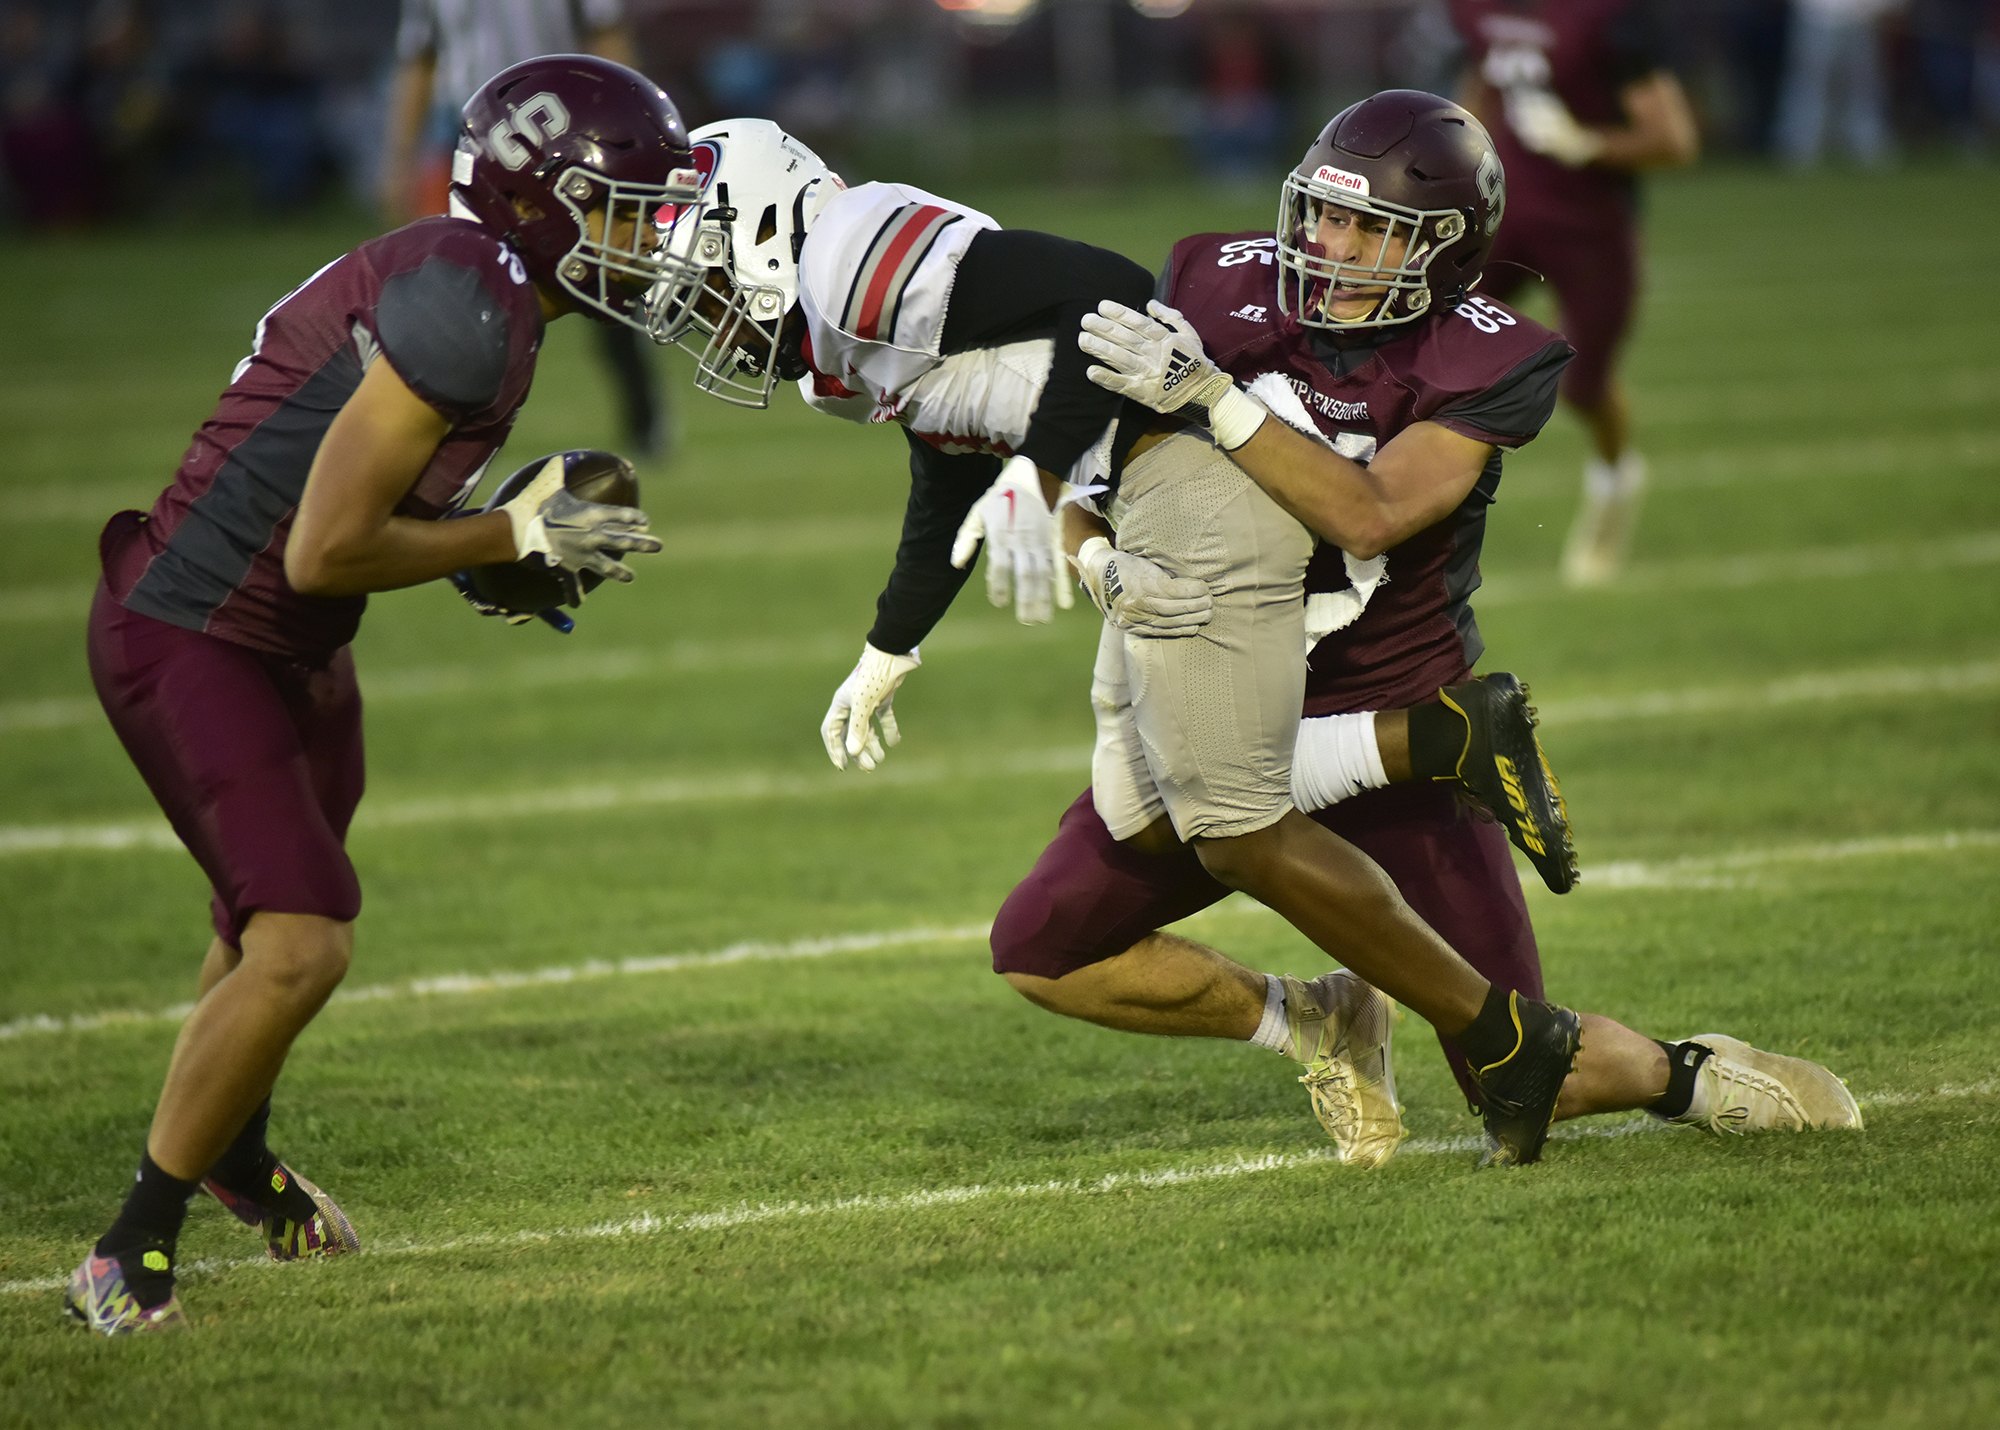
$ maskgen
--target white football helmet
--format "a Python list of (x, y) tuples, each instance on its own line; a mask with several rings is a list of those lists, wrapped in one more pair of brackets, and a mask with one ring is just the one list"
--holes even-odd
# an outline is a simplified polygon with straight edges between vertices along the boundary
[(798, 260), (808, 228), (828, 201), (846, 186), (815, 153), (767, 119), (741, 118), (707, 124), (689, 135), (694, 164), (705, 180), (698, 203), (677, 209), (661, 208), (658, 218), (673, 277), (655, 287), (649, 300), (649, 330), (655, 341), (675, 343), (697, 359), (696, 387), (733, 404), (764, 408), (779, 378), (795, 380), (805, 373), (796, 351), (783, 351), (782, 328), (798, 297)]

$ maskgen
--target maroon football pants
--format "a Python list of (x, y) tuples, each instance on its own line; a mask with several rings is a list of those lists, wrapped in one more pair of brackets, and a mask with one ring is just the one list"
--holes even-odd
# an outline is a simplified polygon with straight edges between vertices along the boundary
[(344, 922), (356, 918), (362, 901), (358, 880), (342, 844), (364, 784), (361, 701), (350, 652), (343, 646), (325, 668), (310, 667), (126, 610), (100, 584), (89, 616), (88, 653), (92, 679), (113, 727), (173, 828), (210, 879), (214, 928), (223, 941), (240, 948), (243, 930), (255, 910), (319, 915)]
[(1577, 352), (1562, 376), (1562, 396), (1579, 407), (1594, 408), (1603, 402), (1635, 307), (1639, 280), (1639, 241), (1636, 227), (1627, 221), (1608, 227), (1577, 227), (1535, 220), (1509, 210), (1486, 261), (1479, 291), (1508, 302), (1529, 278), (1528, 269), (1545, 276), (1554, 291), (1558, 312), (1557, 326)]
[[(1412, 909), (1489, 981), (1532, 998), (1543, 996), (1538, 952), (1519, 879), (1501, 827), (1468, 813), (1442, 785), (1408, 784), (1364, 793), (1310, 816), (1382, 865)], [(1160, 858), (1137, 852), (1115, 841), (1098, 817), (1087, 789), (1062, 815), (1057, 836), (1004, 903), (995, 920), (991, 937), (994, 969), (1055, 979), (1124, 951), (1149, 933), (1212, 905), (1231, 892), (1208, 875), (1190, 847)], [(1469, 1102), (1478, 1103), (1463, 1056), (1448, 1039), (1439, 1040)]]

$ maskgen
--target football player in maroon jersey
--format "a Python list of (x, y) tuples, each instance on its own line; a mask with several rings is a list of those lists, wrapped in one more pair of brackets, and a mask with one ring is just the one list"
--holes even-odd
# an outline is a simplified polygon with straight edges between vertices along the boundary
[[(1116, 545), (1211, 587), (1214, 618), (1187, 642), (1122, 635), (1100, 651), (1095, 786), (1064, 814), (1058, 836), (994, 921), (994, 967), (1041, 1007), (1130, 1031), (1240, 1038), (1302, 1061), (1316, 1110), (1350, 1164), (1378, 1165), (1401, 1137), (1388, 1056), (1388, 1006), (1347, 971), (1307, 983), (1257, 973), (1161, 928), (1241, 888), (1278, 910), (1322, 948), (1428, 1017), (1487, 1127), (1493, 1162), (1534, 1161), (1553, 1117), (1639, 1107), (1713, 1128), (1859, 1126), (1859, 1110), (1830, 1072), (1713, 1034), (1662, 1044), (1607, 1019), (1544, 1005), (1533, 934), (1504, 840), (1435, 785), (1372, 790), (1306, 818), (1287, 800), (1288, 713), (1372, 721), (1369, 712), (1462, 692), (1482, 646), (1469, 603), (1501, 449), (1529, 441), (1548, 418), (1569, 349), (1557, 336), (1472, 291), (1505, 203), (1504, 171), (1477, 119), (1438, 96), (1392, 90), (1337, 115), (1283, 185), (1277, 235), (1198, 235), (1175, 246), (1148, 314), (1109, 303), (1082, 325), (1093, 379), (1133, 400), (1139, 416), (1121, 423)], [(1345, 621), (1301, 660), (1312, 597), (1351, 592)], [(1078, 552), (1110, 531), (1075, 513), (1068, 544)], [(1410, 749), (1466, 733), (1422, 728), (1409, 718)]]
[(1452, 0), (1452, 18), (1470, 53), (1461, 98), (1488, 126), (1508, 177), (1508, 211), (1488, 261), (1484, 291), (1505, 300), (1538, 274), (1554, 288), (1561, 328), (1578, 353), (1562, 380), (1562, 395), (1584, 421), (1592, 450), (1584, 471), (1582, 499), (1561, 554), (1561, 575), (1572, 585), (1598, 585), (1616, 575), (1631, 537), (1646, 481), (1646, 464), (1631, 444), (1629, 403), (1615, 370), (1641, 281), (1636, 176), (1643, 171), (1692, 163), (1700, 142), (1690, 105), (1668, 62), (1666, 5), (1652, 0)]
[[(697, 386), (729, 401), (763, 407), (781, 375), (795, 378), (808, 405), (852, 420), (903, 427), (913, 480), (902, 542), (860, 664), (838, 693), (821, 732), (833, 763), (874, 769), (899, 736), (890, 702), (922, 639), (946, 610), (982, 537), (987, 545), (990, 596), (1028, 621), (1050, 619), (1051, 510), (1061, 476), (1080, 487), (1103, 475), (1106, 451), (1142, 455), (1156, 436), (1133, 424), (1107, 431), (1121, 404), (1088, 380), (1076, 334), (1103, 297), (1142, 299), (1147, 277), (1126, 259), (1046, 234), (1000, 229), (985, 215), (905, 185), (874, 183), (847, 190), (810, 151), (766, 120), (722, 120), (691, 135), (707, 184), (694, 211), (670, 215), (674, 251), (687, 260), (655, 298), (656, 338), (681, 342), (697, 361)], [(1463, 681), (1439, 698), (1443, 680), (1466, 675), (1457, 642), (1432, 629), (1399, 654), (1404, 666), (1430, 659), (1412, 711), (1377, 706), (1300, 741), (1301, 805), (1316, 809), (1360, 788), (1423, 777), (1459, 783), (1503, 819), (1557, 893), (1572, 887), (1576, 871), (1560, 803), (1535, 743), (1524, 690), (1508, 676)], [(1365, 857), (1313, 828), (1310, 867), (1337, 871), (1290, 905), (1355, 966), (1406, 970), (1413, 998), (1458, 985), (1464, 1022), (1481, 1008), (1485, 985), (1408, 911)], [(1127, 540), (1113, 557), (1102, 540), (1076, 556), (1083, 582), (1106, 619), (1106, 650), (1135, 634), (1171, 643), (1207, 633), (1210, 582), (1164, 574)], [(1299, 722), (1301, 690), (1288, 687), (1264, 702), (1279, 787)], [(1137, 738), (1115, 733), (1099, 750), (1098, 804), (1111, 800)], [(1228, 244), (1222, 266), (1271, 262), (1270, 239)], [(1353, 594), (1327, 588), (1311, 604), (1330, 629)], [(1544, 354), (1535, 371), (1555, 372), (1568, 349), (1537, 328)], [(1118, 838), (1136, 834), (1160, 812), (1156, 805), (1132, 827), (1112, 816)], [(1311, 541), (1304, 528), (1284, 517), (1302, 561)], [(1282, 637), (1296, 666), (1304, 647), (1295, 633)], [(1543, 415), (1515, 423), (1524, 441)], [(1468, 431), (1489, 434), (1474, 414)]]
[(322, 269), (263, 316), (253, 346), (151, 512), (115, 515), (100, 538), (104, 573), (90, 614), (88, 650), (94, 683), (119, 738), (212, 886), (215, 935), (201, 968), (198, 1000), (178, 1038), (135, 1181), (122, 1209), (70, 1281), (69, 1312), (92, 1330), (117, 1336), (185, 1323), (173, 1277), (176, 1242), (189, 1197), (204, 1187), (263, 1235), (273, 1260), (356, 1251), (359, 1239), (333, 1200), (278, 1159), (265, 1144), (271, 1091), (293, 1041), (346, 974), (362, 896), (343, 839), (364, 784), (360, 701), (350, 647), (368, 595), (535, 553), (564, 570), (630, 580), (621, 554), (660, 549), (640, 510), (581, 502), (563, 489), (558, 465), (502, 509), (453, 521), (525, 401), (546, 321), (573, 310), (643, 328), (642, 297), (660, 275), (653, 212), (693, 192), (686, 133), (669, 97), (631, 69), (595, 58), (561, 55), (502, 70), (466, 104), (451, 210), (371, 241)]

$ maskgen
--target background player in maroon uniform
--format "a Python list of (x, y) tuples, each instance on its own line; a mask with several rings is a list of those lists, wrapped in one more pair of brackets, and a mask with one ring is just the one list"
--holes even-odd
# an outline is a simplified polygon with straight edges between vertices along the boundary
[(1506, 215), (1489, 259), (1482, 291), (1505, 300), (1537, 273), (1555, 289), (1560, 327), (1578, 352), (1563, 382), (1563, 395), (1583, 419), (1594, 452), (1586, 463), (1581, 504), (1566, 540), (1560, 570), (1572, 585), (1600, 584), (1616, 573), (1629, 543), (1646, 480), (1645, 464), (1630, 442), (1629, 404), (1615, 372), (1619, 351), (1629, 326), (1640, 279), (1637, 172), (1693, 162), (1699, 139), (1688, 101), (1669, 66), (1665, 6), (1658, 0), (1452, 0), (1453, 19), (1470, 52), (1462, 99), (1490, 128), (1509, 181)]
[[(1202, 235), (1175, 246), (1160, 293), (1188, 316), (1155, 304), (1153, 322), (1129, 311), (1086, 323), (1085, 349), (1110, 366), (1091, 375), (1152, 407), (1194, 416), (1277, 503), (1326, 538), (1306, 588), (1348, 581), (1334, 543), (1364, 557), (1386, 548), (1390, 578), (1352, 623), (1313, 650), (1306, 690), (1309, 711), (1363, 711), (1413, 701), (1465, 677), (1482, 648), (1469, 605), (1486, 511), (1498, 485), (1498, 448), (1531, 438), (1550, 414), (1566, 345), (1504, 307), (1468, 296), (1504, 200), (1504, 174), (1472, 116), (1436, 96), (1391, 91), (1337, 116), (1286, 182), (1278, 235)], [(1366, 1081), (1388, 1072), (1323, 1041), (1331, 1002), (1347, 999), (1338, 974), (1310, 986), (1257, 973), (1160, 928), (1220, 899), (1228, 890), (1198, 850), (1161, 850), (1158, 836), (1119, 843), (1101, 791), (1072, 805), (1055, 840), (995, 918), (994, 967), (1041, 1007), (1125, 1030), (1252, 1040), (1305, 1061), (1316, 1104), (1339, 1142), (1341, 1118), (1365, 1117)], [(1466, 819), (1440, 787), (1366, 792), (1314, 817), (1376, 858), (1407, 899), (1477, 970), (1467, 986), (1426, 991), (1426, 1008), (1471, 1099), (1492, 1099), (1474, 1070), (1519, 1040), (1507, 991), (1539, 996), (1540, 968), (1518, 883), (1498, 829)], [(1825, 1070), (1718, 1038), (1661, 1045), (1603, 1017), (1586, 1016), (1582, 1054), (1554, 1104), (1558, 1117), (1637, 1106), (1707, 1125), (1859, 1125), (1851, 1099)], [(1274, 372), (1299, 391), (1323, 444), (1265, 418), (1232, 382)], [(1396, 892), (1356, 876), (1341, 902), (1379, 922), (1395, 914)], [(1372, 1166), (1395, 1145), (1349, 1129), (1342, 1156)], [(1433, 738), (1412, 726), (1412, 745)], [(1169, 553), (1147, 553), (1172, 571)]]
[(631, 579), (618, 554), (659, 549), (640, 511), (576, 501), (552, 474), (497, 511), (452, 521), (526, 400), (545, 321), (576, 309), (639, 327), (644, 291), (659, 276), (652, 213), (691, 192), (686, 133), (668, 96), (635, 72), (605, 61), (572, 55), (529, 62), (498, 74), (467, 103), (450, 217), (427, 219), (370, 242), (321, 270), (263, 317), (253, 347), (152, 511), (114, 516), (101, 539), (104, 572), (88, 627), (92, 677), (116, 732), (212, 886), (215, 935), (202, 966), (198, 1001), (179, 1035), (136, 1180), (123, 1208), (71, 1280), (70, 1313), (107, 1335), (182, 1323), (172, 1263), (187, 1200), (202, 1185), (265, 1235), (274, 1260), (357, 1250), (357, 1236), (330, 1198), (281, 1163), (265, 1144), (270, 1092), (293, 1040), (346, 974), (361, 894), (343, 839), (364, 783), (359, 696), (349, 644), (370, 593), (536, 552), (563, 569)]

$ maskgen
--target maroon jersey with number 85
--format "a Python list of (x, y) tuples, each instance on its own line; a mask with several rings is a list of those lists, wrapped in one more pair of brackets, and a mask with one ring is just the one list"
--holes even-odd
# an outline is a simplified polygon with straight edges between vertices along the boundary
[[(1244, 384), (1270, 372), (1283, 374), (1320, 430), (1342, 455), (1365, 464), (1379, 447), (1416, 422), (1430, 421), (1498, 449), (1519, 447), (1537, 435), (1553, 411), (1558, 377), (1573, 352), (1563, 337), (1480, 295), (1404, 325), (1380, 330), (1359, 349), (1338, 350), (1325, 338), (1282, 317), (1276, 309), (1273, 237), (1253, 234), (1192, 236), (1175, 245), (1159, 287), (1162, 301), (1179, 310), (1196, 328), (1212, 361)], [(1483, 648), (1468, 600), (1480, 582), (1478, 560), (1488, 508), (1501, 476), (1498, 450), (1459, 509), (1388, 551), (1387, 577), (1355, 622), (1323, 639), (1310, 655), (1305, 714), (1314, 715), (1397, 707), (1432, 697), (1440, 685), (1463, 679)], [(1349, 585), (1339, 549), (1322, 542), (1307, 571), (1306, 592), (1338, 590)]]

